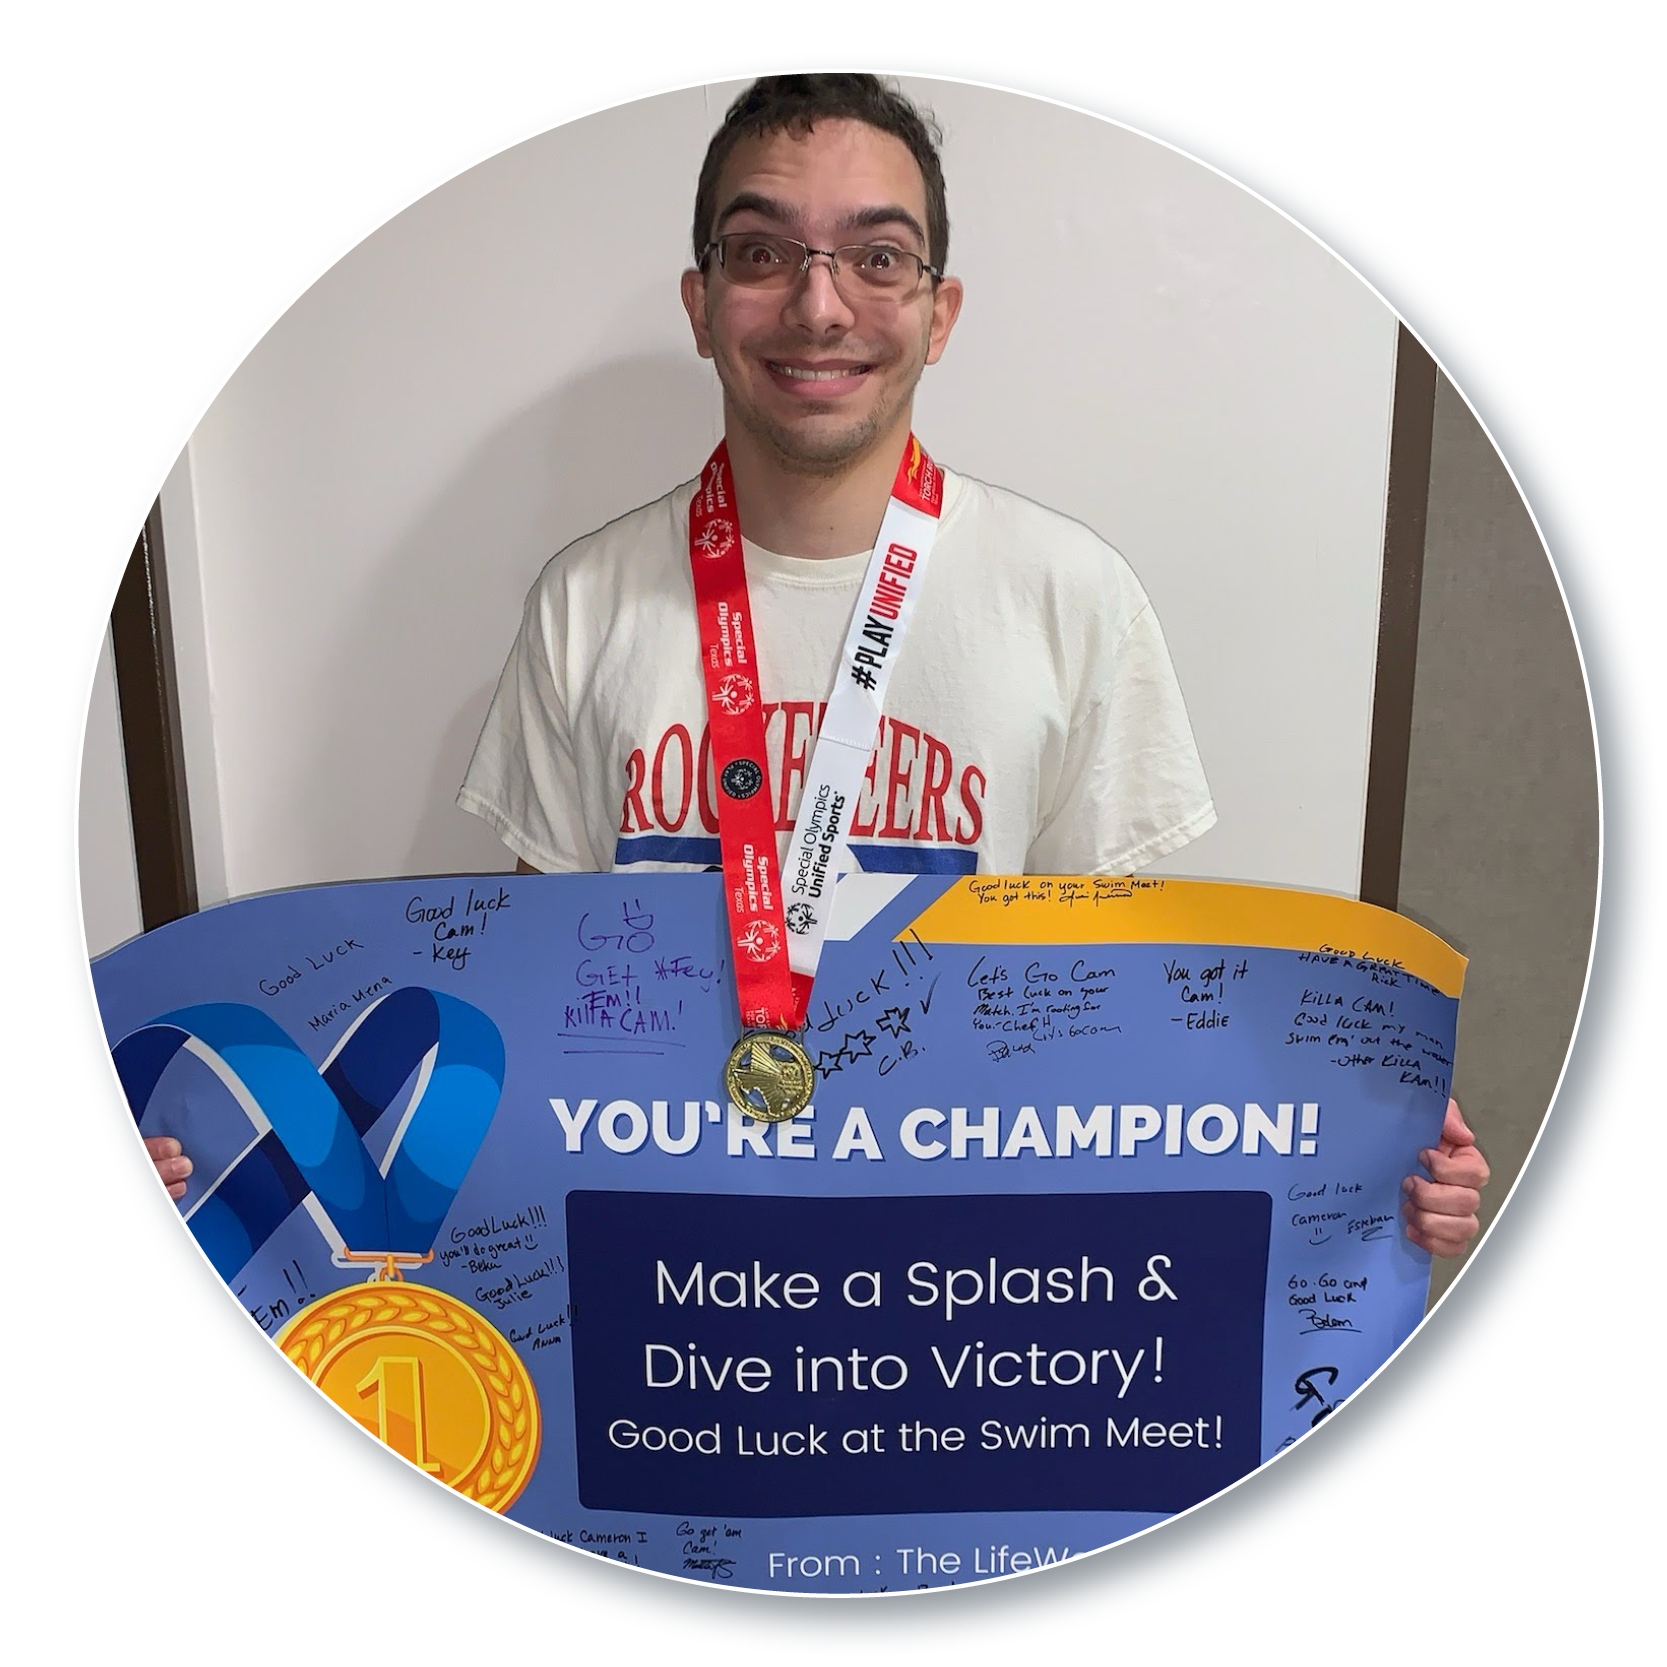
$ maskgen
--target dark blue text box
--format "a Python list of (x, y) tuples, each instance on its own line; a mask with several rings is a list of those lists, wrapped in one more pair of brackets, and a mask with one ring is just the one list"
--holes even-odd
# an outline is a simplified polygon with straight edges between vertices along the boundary
[(1263, 1191), (814, 1199), (599, 1191), (567, 1195), (579, 1497), (587, 1508), (762, 1517), (938, 1511), (1083, 1510), (1180, 1511), (1235, 1481), (1259, 1462), (1263, 1330), (1271, 1202)]

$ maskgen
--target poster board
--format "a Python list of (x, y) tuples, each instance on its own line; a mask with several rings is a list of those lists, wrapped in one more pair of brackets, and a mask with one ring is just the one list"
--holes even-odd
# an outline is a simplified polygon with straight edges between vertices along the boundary
[(1429, 1262), (1400, 1232), (1400, 1181), (1440, 1133), (1463, 960), (1420, 927), (1380, 909), (1315, 894), (1172, 881), (852, 876), (845, 878), (805, 1037), (819, 1070), (814, 1108), (787, 1123), (759, 1124), (723, 1100), (722, 1067), (737, 1025), (718, 877), (484, 877), (317, 888), (230, 904), (150, 934), (93, 965), (106, 1032), (143, 1133), (175, 1133), (197, 1166), (181, 1209), (209, 1259), (253, 1320), (351, 1416), (428, 1474), (554, 1539), (662, 1573), (766, 1589), (851, 1592), (988, 1579), (1098, 1549), (1210, 1497), (1301, 1437), (1384, 1363), (1422, 1318)]

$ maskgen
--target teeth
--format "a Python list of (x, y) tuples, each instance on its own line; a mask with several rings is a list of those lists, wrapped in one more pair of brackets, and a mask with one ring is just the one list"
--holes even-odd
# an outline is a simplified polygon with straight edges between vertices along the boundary
[(867, 367), (854, 367), (825, 370), (811, 370), (783, 365), (777, 365), (772, 368), (791, 379), (804, 380), (827, 380), (843, 378), (866, 368)]

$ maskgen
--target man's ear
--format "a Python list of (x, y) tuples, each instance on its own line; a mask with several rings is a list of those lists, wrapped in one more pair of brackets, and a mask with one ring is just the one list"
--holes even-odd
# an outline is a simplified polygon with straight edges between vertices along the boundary
[(963, 298), (963, 287), (959, 279), (947, 276), (938, 282), (934, 290), (926, 360), (927, 365), (935, 364), (941, 356), (961, 309)]
[(690, 322), (698, 352), (701, 357), (709, 359), (713, 356), (706, 320), (706, 281), (703, 272), (692, 267), (682, 274), (680, 289), (682, 302)]

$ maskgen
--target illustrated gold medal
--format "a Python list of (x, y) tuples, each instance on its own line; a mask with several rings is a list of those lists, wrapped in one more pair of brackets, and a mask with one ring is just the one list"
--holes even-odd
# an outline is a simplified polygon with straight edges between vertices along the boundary
[(496, 1512), (506, 1511), (526, 1486), (539, 1456), (541, 1433), (539, 1406), (528, 1372), (508, 1341), (481, 1316), (443, 1292), (406, 1283), (389, 1257), (386, 1268), (368, 1283), (336, 1292), (311, 1304), (286, 1325), (276, 1339), (280, 1349), (333, 1403), (402, 1457), (470, 1499)]
[(769, 786), (764, 720), (742, 536), (727, 445), (720, 444), (704, 468), (689, 506), (689, 556), (707, 698), (720, 850), (743, 1036), (729, 1052), (723, 1076), (731, 1103), (749, 1117), (784, 1122), (810, 1107), (816, 1067), (799, 1041), (833, 908), (836, 881), (877, 734), (889, 679), (912, 615), (942, 509), (943, 475), (910, 434), (855, 604), (804, 779), (789, 840), (785, 875), (777, 854), (776, 797)]
[[(504, 1512), (526, 1487), (539, 1458), (542, 1420), (531, 1377), (507, 1338), (448, 1292), (407, 1280), (402, 1270), (432, 1263), (432, 1246), (493, 1120), (505, 1074), (502, 1037), (485, 1013), (456, 997), (409, 986), (373, 1002), (321, 1068), (266, 1013), (242, 1005), (210, 1004), (166, 1014), (120, 1041), (112, 1052), (137, 1119), (168, 1060), (189, 1045), (269, 1124), (208, 1187), (186, 1217), (194, 1234), (227, 1284), (292, 1213), (306, 1204), (334, 1247), (334, 1266), (370, 1265), (370, 1280), (312, 1301), (282, 1328), (278, 1347), (337, 1407), (417, 1467), (491, 1510)], [(378, 1165), (364, 1141), (419, 1067), (423, 1082)]]

